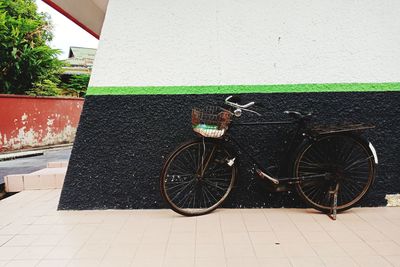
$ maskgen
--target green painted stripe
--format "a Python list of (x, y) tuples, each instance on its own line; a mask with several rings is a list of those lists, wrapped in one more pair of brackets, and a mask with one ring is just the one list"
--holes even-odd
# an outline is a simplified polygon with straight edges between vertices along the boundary
[(322, 84), (302, 84), (268, 85), (222, 85), (200, 86), (167, 86), (131, 87), (90, 87), (88, 90), (87, 95), (164, 95), (187, 94), (229, 94), (252, 93), (290, 93), (313, 92), (370, 92), (393, 91), (400, 91), (400, 82), (394, 83), (344, 83)]

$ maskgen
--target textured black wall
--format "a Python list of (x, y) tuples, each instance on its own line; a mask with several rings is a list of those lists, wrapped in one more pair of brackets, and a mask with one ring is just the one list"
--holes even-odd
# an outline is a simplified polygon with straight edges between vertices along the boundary
[[(159, 189), (159, 175), (163, 162), (168, 155), (178, 144), (195, 137), (191, 130), (190, 119), (192, 106), (222, 103), (226, 95), (129, 95), (125, 96), (88, 96), (86, 99), (58, 209), (162, 208), (166, 207), (161, 197)], [(369, 122), (377, 125), (376, 129), (367, 131), (365, 135), (371, 140), (378, 152), (379, 164), (376, 182), (367, 198), (361, 204), (365, 206), (374, 206), (385, 205), (384, 195), (390, 193), (398, 193), (400, 189), (400, 163), (398, 155), (400, 148), (398, 140), (400, 129), (400, 92), (372, 93), (348, 93), (317, 93), (247, 94), (241, 95), (242, 102), (253, 101), (262, 102), (264, 107), (256, 109), (264, 114), (264, 120), (288, 119), (282, 112), (288, 110), (314, 111), (316, 123), (334, 123), (348, 121)], [(252, 172), (247, 162), (242, 158), (239, 169), (240, 173), (237, 186), (224, 204), (225, 207), (304, 207), (296, 192), (274, 193), (269, 192)], [(242, 128), (238, 134), (241, 140), (254, 148), (258, 158), (268, 166), (275, 164), (278, 151), (282, 144), (282, 133), (287, 133), (290, 128), (269, 126), (256, 129)], [(243, 121), (255, 117), (244, 117)]]

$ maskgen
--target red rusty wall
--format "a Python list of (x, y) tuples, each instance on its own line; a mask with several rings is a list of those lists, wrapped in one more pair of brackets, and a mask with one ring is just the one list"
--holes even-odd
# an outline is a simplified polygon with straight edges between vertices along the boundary
[(0, 152), (31, 147), (37, 147), (64, 143), (73, 142), (82, 108), (83, 102), (82, 98), (37, 97), (10, 95), (0, 95)]

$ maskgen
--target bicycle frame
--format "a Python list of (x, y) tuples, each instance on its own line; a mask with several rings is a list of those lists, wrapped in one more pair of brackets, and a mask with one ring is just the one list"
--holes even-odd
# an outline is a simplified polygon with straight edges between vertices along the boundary
[[(284, 150), (286, 152), (293, 151), (295, 147), (294, 146), (294, 142), (297, 136), (302, 136), (302, 139), (307, 138), (307, 128), (304, 119), (300, 119), (298, 120), (270, 121), (252, 122), (242, 122), (244, 123), (233, 122), (230, 124), (230, 128), (236, 127), (251, 126), (279, 125), (291, 125), (296, 124), (297, 126), (294, 133), (290, 139)], [(271, 180), (276, 178), (277, 182), (276, 185), (281, 184), (281, 185), (297, 183), (301, 181), (320, 178), (326, 176), (326, 174), (317, 175), (304, 177), (277, 177), (273, 178), (258, 160), (238, 141), (228, 132), (224, 137), (224, 140), (228, 142), (232, 141), (239, 149), (242, 152), (244, 152), (251, 162), (254, 165), (267, 177)], [(285, 160), (281, 155), (280, 162), (288, 159), (286, 158)]]

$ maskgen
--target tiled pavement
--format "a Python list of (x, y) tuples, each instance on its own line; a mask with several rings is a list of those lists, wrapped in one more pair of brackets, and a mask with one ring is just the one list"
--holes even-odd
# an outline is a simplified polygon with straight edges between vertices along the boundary
[(333, 221), (326, 216), (312, 210), (296, 209), (219, 209), (209, 215), (192, 218), (182, 217), (169, 210), (135, 210), (79, 211), (56, 211), (60, 190), (38, 190), (36, 191), (24, 191), (0, 202), (0, 266), (49, 266), (53, 267), (72, 266), (186, 266), (331, 266), (400, 266), (400, 208), (356, 208), (338, 215), (338, 221)]

